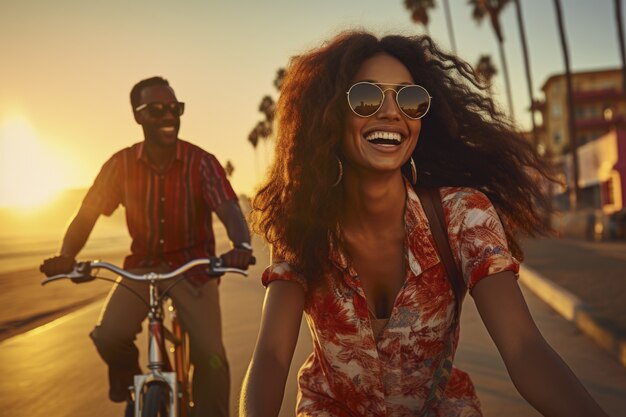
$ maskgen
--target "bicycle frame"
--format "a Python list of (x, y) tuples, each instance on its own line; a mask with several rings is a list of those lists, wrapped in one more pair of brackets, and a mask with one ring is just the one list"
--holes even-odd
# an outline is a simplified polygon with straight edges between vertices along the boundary
[(165, 347), (165, 336), (163, 324), (163, 307), (162, 300), (159, 296), (156, 278), (158, 274), (154, 273), (150, 273), (146, 276), (149, 286), (149, 307), (148, 318), (149, 322), (148, 327), (148, 373), (134, 376), (134, 384), (132, 388), (135, 401), (135, 417), (141, 417), (143, 391), (147, 384), (156, 382), (167, 384), (170, 390), (170, 398), (169, 417), (179, 417), (179, 405), (181, 409), (183, 404), (179, 404), (179, 400), (182, 399), (182, 392), (179, 392), (179, 387), (177, 373), (174, 371), (163, 371), (164, 359), (166, 354)]

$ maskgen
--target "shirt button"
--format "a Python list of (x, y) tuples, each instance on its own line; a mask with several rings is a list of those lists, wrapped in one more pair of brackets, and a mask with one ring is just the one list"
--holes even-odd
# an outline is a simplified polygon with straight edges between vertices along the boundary
[(165, 197), (161, 197), (160, 201), (163, 202), (165, 201)]
[(162, 239), (159, 240), (160, 244), (164, 244), (164, 240)]
[(165, 219), (163, 218), (161, 218), (160, 221), (160, 223), (165, 223)]

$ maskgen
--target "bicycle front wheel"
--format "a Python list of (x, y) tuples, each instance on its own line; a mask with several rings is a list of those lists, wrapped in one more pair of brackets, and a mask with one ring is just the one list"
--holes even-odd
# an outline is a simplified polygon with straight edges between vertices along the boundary
[(169, 417), (170, 401), (170, 391), (167, 385), (160, 383), (153, 383), (149, 385), (143, 397), (141, 417)]

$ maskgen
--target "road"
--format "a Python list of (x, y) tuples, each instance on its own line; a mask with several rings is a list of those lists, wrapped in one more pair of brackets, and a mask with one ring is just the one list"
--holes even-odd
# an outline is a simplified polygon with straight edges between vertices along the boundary
[[(106, 370), (87, 336), (98, 316), (102, 301), (98, 301), (43, 326), (0, 342), (0, 374), (4, 376), (0, 381), (0, 406), (3, 416), (19, 417), (122, 416), (123, 406), (110, 403), (106, 398)], [(612, 416), (626, 416), (626, 369), (529, 292), (524, 291), (531, 310), (540, 329), (548, 341), (570, 366), (601, 405)], [(479, 318), (472, 301), (469, 296), (464, 306), (461, 342), (455, 365), (469, 372), (473, 379), (486, 416), (504, 416), (515, 417), (538, 416), (518, 394), (509, 379), (505, 369)], [(267, 264), (267, 253), (257, 243), (256, 252), (259, 259), (258, 265), (252, 268), (250, 278), (231, 276), (223, 278), (221, 289), (221, 299), (224, 321), (224, 338), (231, 366), (232, 382), (231, 411), (236, 416), (238, 391), (252, 352), (258, 329), (264, 291), (259, 282), (262, 267)], [(296, 388), (295, 379), (296, 371), (309, 353), (311, 344), (308, 330), (303, 324), (287, 387), (281, 416), (292, 416), (295, 405)], [(145, 338), (140, 336), (139, 347), (144, 348)], [(145, 357), (145, 348), (142, 352), (142, 362)]]

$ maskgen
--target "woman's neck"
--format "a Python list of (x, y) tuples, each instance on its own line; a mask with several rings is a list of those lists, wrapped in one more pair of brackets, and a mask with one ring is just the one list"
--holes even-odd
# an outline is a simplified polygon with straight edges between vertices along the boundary
[(406, 195), (404, 180), (399, 171), (387, 176), (377, 176), (373, 178), (366, 178), (346, 173), (343, 184), (346, 197), (341, 218), (341, 227), (344, 232), (357, 232), (364, 235), (381, 233), (388, 230), (392, 231), (403, 225)]

